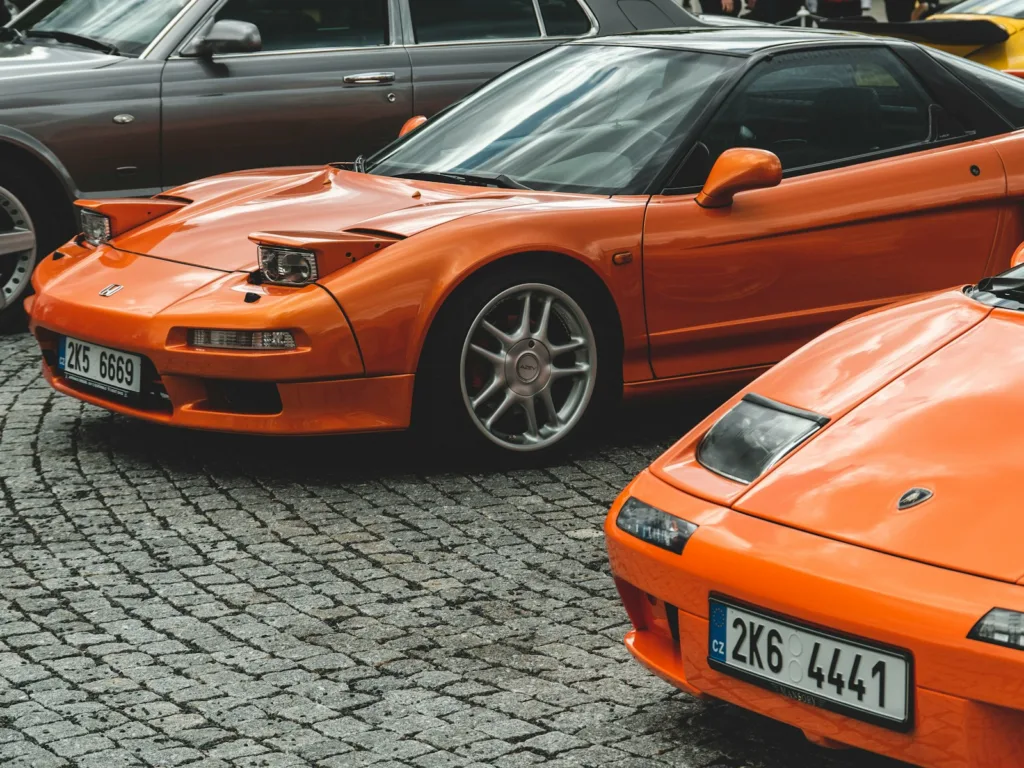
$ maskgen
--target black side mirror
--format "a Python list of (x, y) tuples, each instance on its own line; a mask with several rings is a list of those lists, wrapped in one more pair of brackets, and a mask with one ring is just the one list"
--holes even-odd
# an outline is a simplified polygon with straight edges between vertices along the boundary
[(262, 41), (260, 32), (257, 26), (248, 22), (226, 19), (214, 22), (205, 33), (201, 33), (190, 42), (181, 52), (182, 56), (209, 58), (216, 54), (243, 53), (254, 53), (262, 50)]

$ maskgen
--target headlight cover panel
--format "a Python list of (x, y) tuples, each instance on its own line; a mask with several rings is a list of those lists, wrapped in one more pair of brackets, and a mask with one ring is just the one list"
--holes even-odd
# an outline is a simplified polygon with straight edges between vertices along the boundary
[(829, 418), (811, 412), (776, 402), (757, 394), (749, 393), (716, 422), (700, 442), (696, 454), (697, 460), (708, 470), (737, 482), (750, 484), (795, 448), (829, 422)]

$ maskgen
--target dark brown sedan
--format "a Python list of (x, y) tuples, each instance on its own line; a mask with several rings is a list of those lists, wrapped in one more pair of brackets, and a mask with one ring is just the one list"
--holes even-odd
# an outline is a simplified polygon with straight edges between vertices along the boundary
[(703, 23), (669, 0), (37, 0), (0, 31), (0, 325), (18, 316), (34, 262), (74, 232), (71, 201), (77, 197), (148, 196), (195, 178), (247, 168), (351, 160), (391, 142), (409, 116), (433, 114), (510, 67), (565, 40), (583, 36)]

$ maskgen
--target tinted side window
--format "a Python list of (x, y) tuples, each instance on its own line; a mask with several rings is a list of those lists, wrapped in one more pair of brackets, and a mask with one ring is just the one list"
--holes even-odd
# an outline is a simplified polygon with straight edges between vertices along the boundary
[(539, 4), (547, 35), (552, 36), (581, 36), (590, 32), (592, 26), (591, 22), (577, 0), (540, 0)]
[(532, 0), (409, 0), (416, 42), (423, 43), (474, 40), (528, 38), (540, 36), (539, 24)]
[(632, 25), (639, 30), (666, 28), (675, 26), (669, 17), (662, 12), (658, 7), (648, 0), (619, 0), (618, 4), (620, 9)]
[[(711, 165), (724, 150), (734, 147), (754, 147), (768, 150), (779, 156), (785, 172), (812, 168), (928, 142), (931, 130), (932, 100), (923, 87), (890, 51), (880, 48), (853, 48), (783, 54), (756, 66), (717, 113), (701, 139), (708, 149), (707, 163)], [(708, 168), (689, 168), (685, 185), (702, 184)]]
[(1016, 128), (1024, 127), (1024, 80), (988, 67), (932, 49), (927, 50), (969, 88), (979, 96)]
[(250, 22), (259, 27), (265, 51), (316, 49), (339, 47), (361, 47), (385, 45), (389, 44), (387, 0), (230, 0), (216, 15), (216, 19), (229, 19)]

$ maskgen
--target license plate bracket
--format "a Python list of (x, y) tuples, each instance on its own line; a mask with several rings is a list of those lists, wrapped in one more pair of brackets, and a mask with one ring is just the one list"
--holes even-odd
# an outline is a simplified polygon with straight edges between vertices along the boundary
[[(913, 729), (913, 657), (907, 650), (808, 623), (718, 594), (712, 594), (709, 600), (708, 662), (712, 669), (807, 704), (899, 732), (907, 732)], [(755, 637), (758, 652), (751, 652), (750, 637)]]
[(143, 360), (140, 356), (62, 335), (59, 342), (57, 367), (65, 378), (82, 386), (127, 400), (133, 400), (141, 397), (141, 385)]

